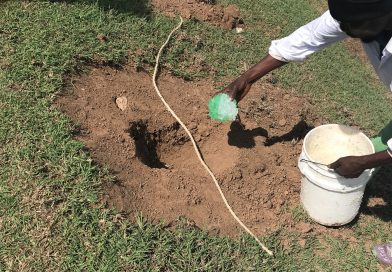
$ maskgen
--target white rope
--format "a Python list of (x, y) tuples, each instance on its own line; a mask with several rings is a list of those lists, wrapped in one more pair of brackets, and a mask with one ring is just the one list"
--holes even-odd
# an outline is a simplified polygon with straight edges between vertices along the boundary
[(186, 126), (171, 108), (165, 100), (161, 94), (157, 86), (156, 81), (159, 66), (159, 62), (162, 52), (167, 45), (170, 39), (174, 32), (178, 30), (182, 25), (184, 20), (180, 17), (181, 20), (178, 26), (172, 30), (167, 39), (160, 49), (156, 58), (156, 63), (153, 76), (153, 84), (156, 91), (158, 95), (166, 107), (167, 109), (180, 124), (186, 132), (190, 138), (197, 156), (201, 163), (213, 179), (216, 186), (226, 206), (231, 214), (246, 232), (250, 234), (267, 253), (272, 256), (273, 254), (246, 226), (237, 216), (232, 209), (228, 203), (220, 187), (218, 182), (213, 173), (204, 161), (202, 157), (195, 141), (192, 135)]

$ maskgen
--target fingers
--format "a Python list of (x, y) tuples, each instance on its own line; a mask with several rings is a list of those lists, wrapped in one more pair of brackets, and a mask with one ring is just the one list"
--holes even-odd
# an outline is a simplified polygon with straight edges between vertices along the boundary
[(344, 168), (341, 162), (341, 159), (338, 159), (338, 160), (334, 162), (327, 166), (329, 167), (329, 168), (334, 170), (335, 172), (341, 176), (348, 178), (348, 176), (344, 173), (344, 169), (342, 168)]
[(340, 167), (341, 163), (339, 158), (338, 160), (334, 162), (327, 166), (330, 168), (336, 170)]
[(230, 87), (231, 86), (227, 87), (226, 88), (215, 93), (214, 95), (217, 95), (222, 93), (226, 93), (230, 98), (232, 100), (236, 99), (235, 95), (236, 97), (236, 95), (235, 91), (230, 88)]
[(328, 166), (329, 168), (334, 170), (334, 172), (341, 176), (345, 177), (346, 176), (342, 173), (341, 169), (341, 165), (339, 161), (337, 161), (333, 163)]
[(331, 170), (332, 169), (339, 175), (346, 178), (349, 178), (345, 172), (343, 168), (344, 168), (342, 164), (340, 159), (338, 159), (338, 160), (332, 163), (328, 166)]
[(217, 92), (217, 94), (220, 93), (224, 93), (228, 94), (231, 99), (232, 100), (236, 100), (238, 104), (246, 95), (249, 91), (251, 87), (252, 84), (250, 84), (245, 81), (240, 77), (241, 78), (238, 78), (225, 88), (221, 91)]
[(364, 171), (358, 170), (359, 171), (354, 171), (344, 164), (342, 158), (332, 163), (328, 166), (331, 170), (332, 169), (339, 175), (346, 178), (355, 178), (359, 177), (362, 173)]

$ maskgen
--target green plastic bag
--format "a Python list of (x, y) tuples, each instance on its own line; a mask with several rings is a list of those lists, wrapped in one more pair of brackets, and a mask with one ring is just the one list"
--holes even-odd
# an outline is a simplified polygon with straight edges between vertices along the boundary
[(231, 98), (225, 93), (221, 93), (216, 95), (211, 99), (210, 100), (208, 104), (209, 112), (209, 116), (213, 119), (221, 122), (228, 121), (233, 121), (235, 120), (238, 113), (237, 103), (235, 100), (231, 100)]

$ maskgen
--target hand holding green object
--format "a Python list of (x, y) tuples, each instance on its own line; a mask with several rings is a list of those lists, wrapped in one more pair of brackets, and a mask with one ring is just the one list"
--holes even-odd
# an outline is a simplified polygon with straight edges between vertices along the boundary
[(228, 121), (233, 121), (235, 120), (238, 113), (237, 103), (235, 100), (231, 100), (231, 98), (225, 93), (220, 93), (216, 95), (211, 99), (210, 100), (208, 104), (209, 112), (209, 116), (213, 119), (221, 122)]

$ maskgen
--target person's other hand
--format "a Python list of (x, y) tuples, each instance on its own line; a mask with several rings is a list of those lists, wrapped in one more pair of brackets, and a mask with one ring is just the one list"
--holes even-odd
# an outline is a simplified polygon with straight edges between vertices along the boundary
[(240, 102), (246, 95), (249, 91), (252, 85), (253, 84), (248, 83), (243, 77), (240, 77), (233, 81), (233, 82), (220, 92), (221, 93), (226, 93), (231, 97), (229, 98), (234, 99), (238, 102)]
[(343, 157), (341, 158), (329, 165), (329, 168), (333, 169), (335, 172), (342, 176), (346, 178), (355, 178), (359, 177), (366, 168), (365, 168), (363, 162), (362, 164), (361, 156), (346, 156), (348, 157)]

